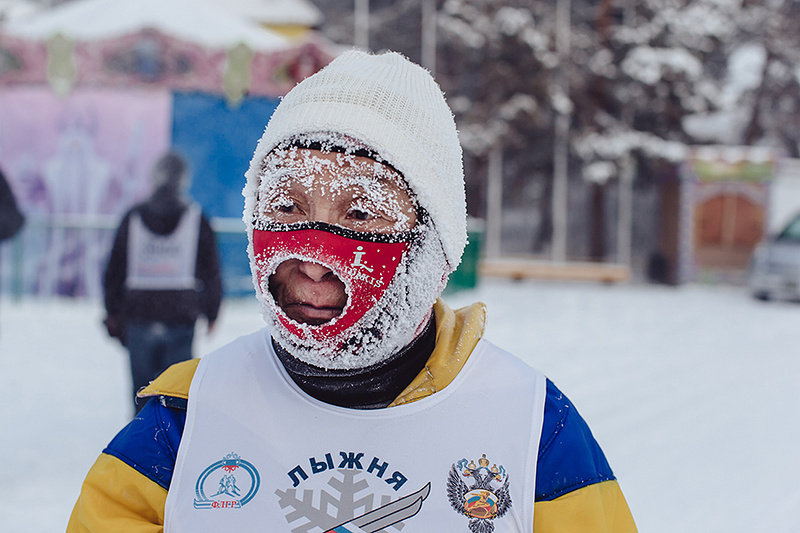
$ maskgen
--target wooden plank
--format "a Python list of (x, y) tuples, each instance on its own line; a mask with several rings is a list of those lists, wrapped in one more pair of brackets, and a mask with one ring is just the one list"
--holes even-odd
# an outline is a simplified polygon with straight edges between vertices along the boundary
[(479, 268), (480, 275), (490, 277), (505, 277), (513, 279), (538, 279), (580, 281), (594, 281), (612, 283), (616, 283), (629, 281), (631, 277), (631, 268), (625, 265), (609, 263), (575, 262), (555, 262), (516, 258), (501, 258), (499, 259), (485, 259), (480, 261)]

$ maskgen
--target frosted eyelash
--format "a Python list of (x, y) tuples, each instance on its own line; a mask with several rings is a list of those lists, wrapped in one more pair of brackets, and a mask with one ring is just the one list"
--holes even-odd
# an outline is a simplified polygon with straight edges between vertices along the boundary
[(366, 207), (362, 201), (357, 201), (352, 204), (348, 210), (348, 214), (352, 213), (356, 211), (361, 212), (367, 214), (371, 218), (378, 218), (383, 216), (371, 207)]

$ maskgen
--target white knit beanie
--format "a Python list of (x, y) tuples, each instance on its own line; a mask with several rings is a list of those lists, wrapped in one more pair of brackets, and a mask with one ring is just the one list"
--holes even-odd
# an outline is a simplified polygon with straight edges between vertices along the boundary
[(395, 52), (373, 55), (353, 50), (342, 54), (320, 71), (301, 82), (284, 97), (272, 116), (258, 145), (246, 175), (245, 198), (245, 224), (251, 224), (262, 161), (281, 142), (301, 135), (326, 132), (342, 134), (361, 141), (401, 173), (416, 196), (418, 204), (426, 210), (439, 237), (451, 272), (458, 266), (467, 240), (465, 191), (461, 149), (453, 116), (438, 85), (426, 70)]

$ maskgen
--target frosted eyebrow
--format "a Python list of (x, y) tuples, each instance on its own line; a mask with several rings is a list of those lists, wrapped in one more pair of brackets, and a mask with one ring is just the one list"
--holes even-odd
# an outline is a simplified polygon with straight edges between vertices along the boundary
[[(336, 152), (333, 158), (319, 157), (321, 156), (291, 147), (286, 149), (276, 150), (267, 155), (262, 164), (261, 178), (259, 186), (259, 196), (263, 197), (278, 187), (286, 190), (294, 184), (310, 188), (315, 177), (323, 171), (331, 172), (341, 179), (338, 183), (332, 182), (330, 192), (336, 194), (348, 187), (355, 186), (363, 188), (374, 201), (381, 202), (380, 196), (386, 195), (385, 201), (400, 191), (408, 195), (416, 209), (416, 198), (401, 173), (387, 163), (371, 159), (361, 159), (355, 154)], [(388, 184), (395, 186), (397, 190), (376, 190), (375, 186), (382, 187)]]
[[(397, 185), (399, 189), (408, 194), (413, 200), (414, 196), (403, 175), (388, 164), (376, 160), (364, 161), (358, 161), (352, 160), (349, 167), (353, 169), (358, 173), (363, 169), (368, 169), (363, 177), (374, 179), (380, 184), (387, 183), (391, 183)], [(353, 156), (344, 156), (351, 158)]]

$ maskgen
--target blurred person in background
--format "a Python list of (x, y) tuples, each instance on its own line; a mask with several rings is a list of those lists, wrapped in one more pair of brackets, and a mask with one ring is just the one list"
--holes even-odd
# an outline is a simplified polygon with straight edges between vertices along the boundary
[(12, 238), (19, 232), (23, 225), (25, 218), (18, 205), (9, 184), (4, 174), (0, 169), (0, 244)]
[(289, 531), (350, 532), (459, 533), (631, 533), (637, 528), (604, 453), (575, 407), (545, 375), (485, 339), (486, 309), (481, 302), (454, 311), (439, 297), (467, 246), (466, 207), (462, 153), (453, 116), (438, 85), (428, 72), (396, 53), (374, 55), (349, 50), (286, 94), (270, 119), (246, 174), (244, 218), (253, 280), (267, 328), (238, 339), (205, 357), (173, 365), (139, 394), (149, 400), (138, 416), (111, 441), (88, 474), (68, 525), (68, 533), (109, 531), (144, 532)]
[(0, 243), (12, 238), (18, 233), (24, 224), (25, 218), (18, 205), (12, 190), (4, 174), (0, 169)]
[(159, 158), (152, 170), (153, 193), (146, 201), (135, 206), (126, 213), (117, 231), (104, 276), (104, 289), (106, 316), (104, 322), (110, 335), (119, 339), (129, 352), (135, 412), (143, 406), (136, 399), (136, 393), (172, 364), (192, 358), (192, 347), (196, 322), (199, 316), (206, 317), (208, 333), (212, 331), (219, 310), (222, 294), (222, 285), (215, 236), (199, 205), (188, 199), (189, 173), (185, 160), (176, 153), (170, 152)]

